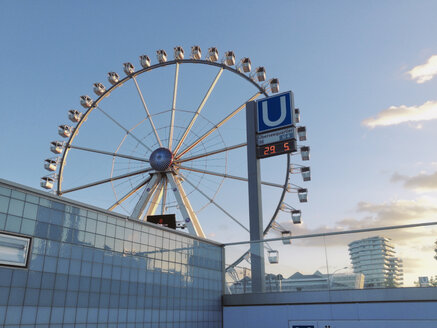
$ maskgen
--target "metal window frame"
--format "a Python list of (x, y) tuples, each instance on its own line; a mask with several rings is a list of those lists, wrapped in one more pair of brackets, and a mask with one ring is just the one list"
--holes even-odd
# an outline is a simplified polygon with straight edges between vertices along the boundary
[(28, 242), (28, 246), (25, 258), (25, 262), (24, 265), (17, 265), (5, 263), (4, 264), (0, 258), (0, 267), (7, 267), (20, 268), (27, 269), (29, 266), (29, 262), (30, 254), (32, 246), (32, 237), (27, 235), (18, 234), (12, 233), (6, 231), (0, 230), (0, 235), (1, 235), (9, 236), (17, 238), (26, 239)]

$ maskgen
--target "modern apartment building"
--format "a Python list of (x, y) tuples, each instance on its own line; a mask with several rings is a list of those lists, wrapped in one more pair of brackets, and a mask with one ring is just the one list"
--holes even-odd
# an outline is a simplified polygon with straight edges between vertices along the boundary
[(365, 278), (364, 287), (369, 288), (394, 287), (400, 287), (403, 283), (403, 277), (402, 260), (395, 256), (396, 254), (390, 239), (384, 237), (376, 236), (351, 242), (349, 245), (349, 252), (354, 272), (364, 274)]

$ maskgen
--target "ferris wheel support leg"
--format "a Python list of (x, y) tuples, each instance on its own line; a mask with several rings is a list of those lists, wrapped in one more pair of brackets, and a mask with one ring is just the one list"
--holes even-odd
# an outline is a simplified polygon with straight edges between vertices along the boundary
[(167, 193), (168, 180), (165, 174), (163, 177), (163, 178), (162, 182), (163, 186), (162, 204), (161, 205), (161, 215), (164, 215), (166, 212)]
[(107, 209), (110, 211), (114, 210), (116, 207), (120, 205), (126, 200), (150, 181), (151, 177), (148, 177), (147, 179), (143, 181), (134, 188), (130, 190), (122, 197), (118, 200), (110, 207)]
[(132, 213), (130, 217), (131, 219), (135, 220), (139, 220), (142, 214), (154, 192), (160, 180), (160, 176), (156, 175), (158, 174), (154, 174), (149, 182), (145, 187), (143, 192)]
[(197, 217), (192, 207), (180, 182), (175, 180), (174, 176), (170, 171), (167, 174), (168, 183), (169, 182), (173, 191), (181, 212), (183, 216), (189, 232), (194, 235), (204, 238), (206, 237), (201, 227)]
[(157, 186), (155, 190), (148, 209), (146, 213), (146, 216), (151, 215), (155, 215), (156, 209), (157, 209), (162, 197), (163, 193), (163, 187), (164, 179), (161, 175), (161, 180), (160, 178), (159, 183)]

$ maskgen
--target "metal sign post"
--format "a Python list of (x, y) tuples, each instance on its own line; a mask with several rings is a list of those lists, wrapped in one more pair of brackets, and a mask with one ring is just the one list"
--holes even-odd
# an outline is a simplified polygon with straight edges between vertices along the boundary
[[(246, 104), (246, 118), (247, 140), (248, 184), (249, 207), (250, 229), (250, 241), (263, 240), (263, 227), (260, 176), (260, 164), (256, 152), (257, 109), (257, 105), (255, 101), (251, 101)], [(251, 258), (252, 292), (265, 292), (265, 274), (264, 251), (264, 247), (263, 243), (251, 243), (250, 250)]]
[[(293, 93), (290, 91), (284, 93), (256, 101), (246, 103), (247, 154), (248, 170), (248, 185), (249, 207), (250, 229), (250, 241), (256, 241), (263, 240), (263, 226), (261, 192), (260, 163), (258, 159), (293, 152), (297, 150), (296, 140)], [(252, 292), (265, 292), (265, 277), (264, 244), (261, 242), (255, 242), (250, 245), (252, 280)]]

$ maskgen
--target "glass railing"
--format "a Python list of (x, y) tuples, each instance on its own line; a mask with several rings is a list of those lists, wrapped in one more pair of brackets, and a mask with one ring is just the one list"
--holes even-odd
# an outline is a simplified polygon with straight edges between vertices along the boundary
[[(225, 246), (226, 272), (226, 294), (250, 293), (260, 291), (260, 284), (264, 283), (264, 292), (289, 292), (352, 289), (419, 287), (437, 287), (437, 255), (436, 251), (437, 229), (437, 222), (422, 223), (403, 226), (366, 229), (344, 232), (331, 232), (300, 236), (293, 236), (289, 239), (271, 238), (258, 244), (264, 245), (264, 257), (265, 277), (264, 282), (255, 279), (255, 285), (252, 289), (252, 269), (249, 242), (229, 244)], [(367, 246), (372, 244), (375, 250), (375, 241), (379, 244), (382, 252), (373, 252), (370, 257)], [(358, 246), (350, 243), (361, 241)], [(392, 247), (393, 252), (384, 251)]]

